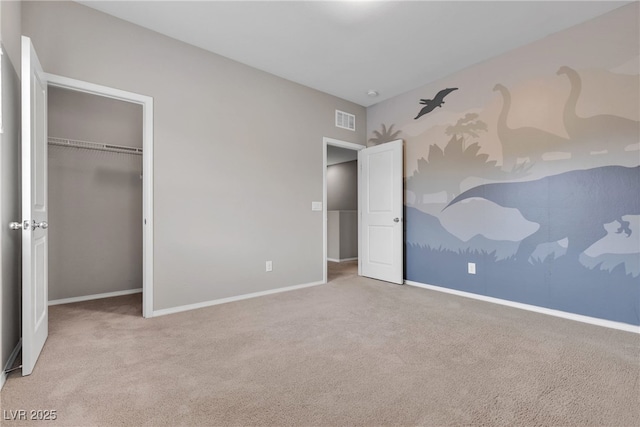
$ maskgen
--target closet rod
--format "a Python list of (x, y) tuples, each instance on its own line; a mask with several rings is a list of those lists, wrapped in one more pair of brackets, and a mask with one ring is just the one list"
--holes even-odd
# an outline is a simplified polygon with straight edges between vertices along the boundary
[(121, 153), (136, 155), (142, 155), (143, 151), (142, 148), (100, 143), (68, 139), (49, 137), (48, 140), (48, 144), (52, 145), (87, 149)]

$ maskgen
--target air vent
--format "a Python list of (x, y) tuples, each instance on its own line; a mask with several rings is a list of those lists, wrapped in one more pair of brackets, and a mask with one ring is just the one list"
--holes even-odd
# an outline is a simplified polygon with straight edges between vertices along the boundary
[(350, 114), (336, 109), (336, 127), (350, 130), (355, 131), (355, 115)]

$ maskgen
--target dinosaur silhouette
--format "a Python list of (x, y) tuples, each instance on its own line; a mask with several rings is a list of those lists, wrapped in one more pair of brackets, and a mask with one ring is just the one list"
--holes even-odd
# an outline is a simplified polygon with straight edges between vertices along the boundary
[(617, 232), (631, 236), (629, 222), (623, 220), (622, 215), (640, 215), (640, 199), (637, 192), (640, 187), (640, 167), (606, 166), (583, 170), (576, 170), (525, 182), (497, 183), (486, 184), (469, 189), (452, 200), (444, 209), (463, 200), (475, 197), (483, 198), (504, 207), (518, 209), (524, 218), (540, 225), (538, 230), (522, 240), (516, 253), (516, 260), (526, 262), (539, 244), (549, 242), (555, 242), (567, 238), (568, 244), (566, 255), (567, 259), (577, 261), (580, 254), (608, 233), (602, 225), (615, 221), (619, 222), (620, 226)]
[(640, 138), (640, 122), (617, 116), (606, 114), (587, 117), (579, 117), (576, 113), (577, 104), (582, 88), (582, 83), (579, 73), (567, 66), (563, 66), (558, 69), (557, 74), (567, 76), (571, 85), (570, 93), (564, 107), (563, 118), (565, 128), (571, 139), (575, 141), (574, 146), (578, 154), (589, 155), (591, 151), (599, 151), (605, 149), (614, 149), (623, 150), (627, 145), (638, 142)]
[(508, 89), (501, 84), (496, 84), (493, 90), (500, 92), (503, 98), (503, 105), (498, 118), (497, 127), (497, 131), (503, 150), (503, 169), (508, 171), (513, 169), (517, 162), (517, 158), (523, 158), (528, 157), (530, 162), (534, 162), (542, 160), (542, 155), (547, 152), (570, 151), (569, 140), (543, 130), (531, 127), (524, 127), (513, 129), (508, 127), (507, 123), (507, 119), (511, 106), (511, 95)]
[(455, 196), (461, 192), (460, 186), (465, 179), (471, 177), (477, 177), (494, 181), (507, 181), (522, 177), (528, 173), (528, 169), (522, 168), (514, 171), (506, 172), (498, 166), (496, 160), (489, 160), (489, 155), (480, 152), (481, 148), (477, 141), (465, 147), (464, 138), (454, 134), (443, 150), (436, 144), (431, 144), (426, 159), (423, 157), (417, 160), (417, 168), (410, 177), (406, 178), (406, 189), (412, 191), (416, 196), (419, 204), (424, 195), (430, 193), (437, 193), (444, 190), (447, 195), (446, 201), (452, 200)]
[(442, 107), (442, 104), (444, 104), (444, 97), (453, 91), (457, 90), (459, 88), (445, 88), (447, 89), (440, 90), (434, 98), (433, 100), (429, 99), (420, 99), (420, 104), (426, 105), (420, 110), (419, 114), (413, 119), (415, 120), (424, 115), (432, 111), (437, 107)]

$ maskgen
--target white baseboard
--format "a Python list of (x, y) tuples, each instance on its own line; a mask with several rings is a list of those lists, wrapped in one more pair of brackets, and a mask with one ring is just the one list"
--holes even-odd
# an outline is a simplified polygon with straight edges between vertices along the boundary
[(405, 280), (404, 283), (408, 285), (469, 298), (516, 308), (581, 322), (599, 326), (640, 334), (640, 326), (591, 317), (532, 305), (476, 294), (452, 289)]
[(22, 339), (20, 339), (16, 345), (16, 346), (9, 357), (0, 375), (0, 391), (6, 382), (7, 376), (6, 371), (11, 369), (21, 349), (22, 345)]
[(335, 262), (339, 263), (343, 262), (352, 261), (358, 260), (358, 257), (355, 257), (351, 258), (339, 259), (327, 258), (327, 261)]
[(287, 287), (241, 295), (198, 303), (158, 310), (153, 311), (153, 317), (182, 312), (206, 307), (237, 301), (253, 298), (284, 292), (310, 287), (325, 284), (325, 281), (319, 281), (306, 284), (298, 285)]
[(105, 293), (74, 297), (49, 301), (48, 304), (50, 306), (64, 304), (86, 301), (105, 298), (127, 295), (138, 293), (142, 293), (142, 287), (137, 289), (125, 290)]

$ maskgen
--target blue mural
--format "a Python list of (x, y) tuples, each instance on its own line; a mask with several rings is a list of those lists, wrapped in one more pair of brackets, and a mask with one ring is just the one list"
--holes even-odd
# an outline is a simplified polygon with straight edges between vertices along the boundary
[[(607, 235), (605, 224), (617, 222), (615, 233), (630, 239), (633, 232), (624, 217), (640, 214), (640, 167), (605, 166), (598, 168), (573, 171), (525, 182), (484, 184), (467, 190), (452, 200), (445, 208), (472, 198), (486, 199), (504, 207), (515, 207), (526, 220), (539, 224), (539, 229), (519, 242), (491, 240), (479, 235), (465, 242), (448, 232), (436, 217), (407, 206), (405, 214), (407, 241), (406, 275), (409, 280), (420, 281), (428, 278), (429, 282), (455, 289), (482, 294), (494, 297), (633, 324), (640, 324), (640, 314), (638, 310), (640, 265), (629, 262), (640, 257), (634, 253), (630, 259), (619, 258), (609, 269), (603, 268), (604, 260), (587, 266), (579, 260), (584, 251)], [(568, 239), (565, 251), (549, 251), (541, 257), (532, 256), (539, 245), (556, 242)], [(466, 262), (474, 262), (481, 267), (476, 276), (466, 274)]]
[(617, 220), (620, 225), (616, 233), (624, 232), (627, 237), (631, 236), (630, 222), (621, 218), (626, 215), (640, 215), (640, 166), (629, 168), (621, 166), (606, 166), (584, 170), (576, 170), (531, 181), (510, 183), (491, 183), (472, 188), (459, 195), (449, 203), (447, 207), (466, 199), (474, 197), (484, 198), (504, 207), (516, 208), (524, 218), (539, 225), (537, 230), (520, 242), (514, 259), (524, 262), (528, 261), (532, 253), (540, 244), (568, 239), (568, 245), (565, 257), (576, 262), (581, 253), (608, 234), (604, 225)]

